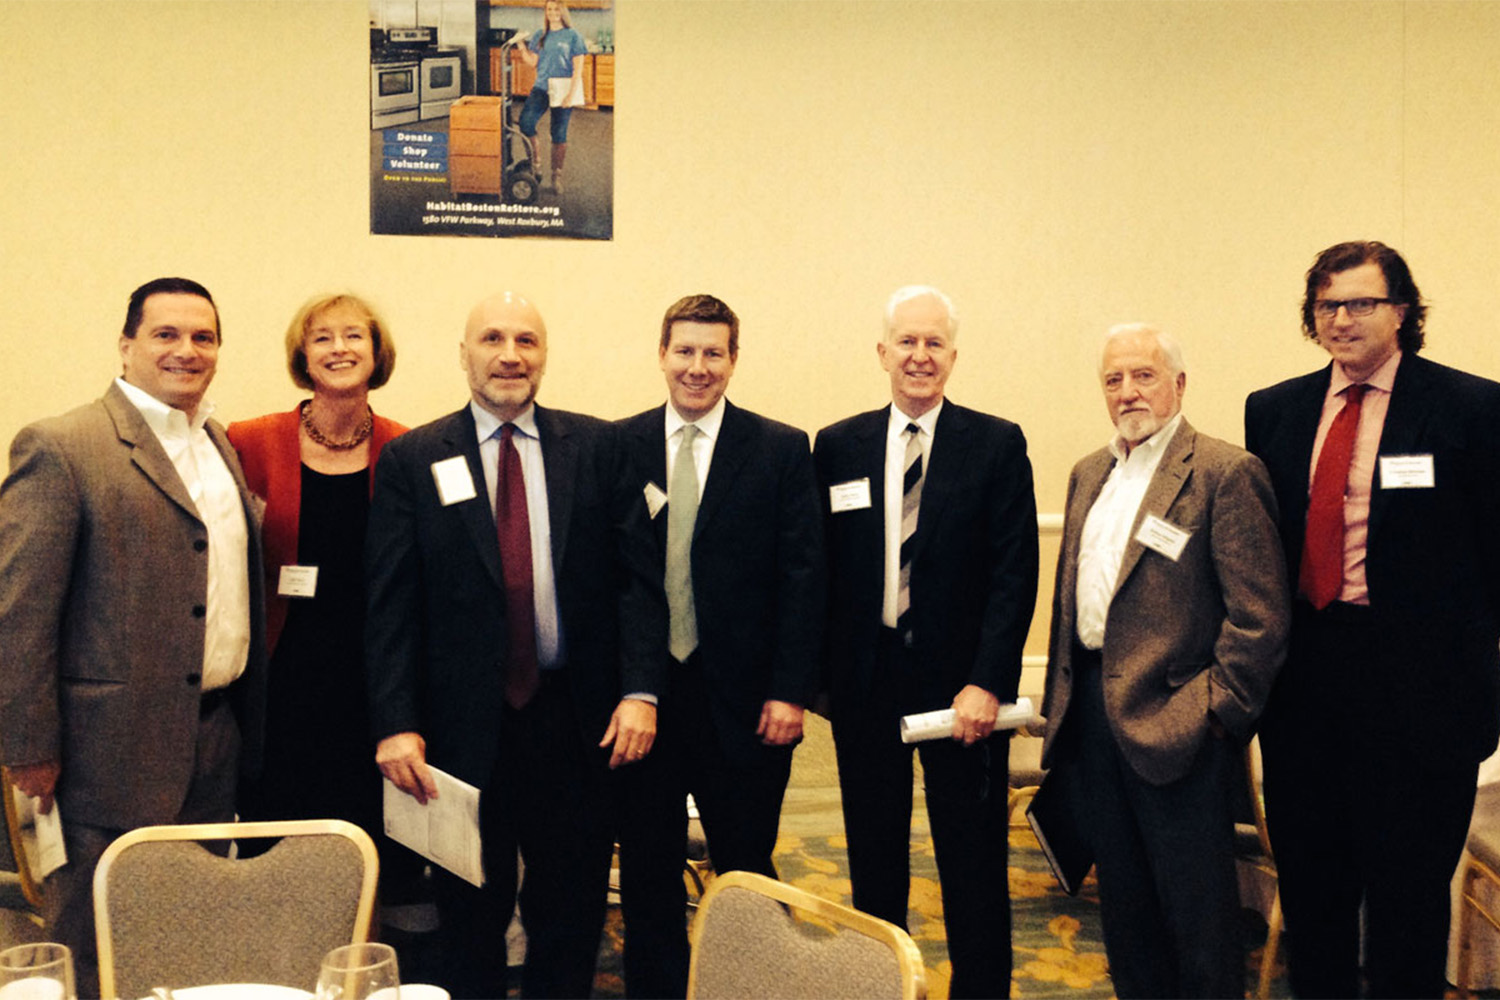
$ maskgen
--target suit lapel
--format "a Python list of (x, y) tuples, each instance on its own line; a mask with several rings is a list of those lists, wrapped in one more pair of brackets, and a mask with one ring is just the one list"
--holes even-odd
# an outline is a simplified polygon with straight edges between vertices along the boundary
[(731, 492), (733, 484), (750, 451), (748, 446), (752, 430), (749, 418), (726, 400), (725, 412), (720, 429), (719, 441), (715, 442), (710, 466), (694, 526), (694, 539), (698, 537)]
[(1136, 537), (1140, 526), (1147, 516), (1154, 515), (1164, 520), (1168, 511), (1191, 475), (1196, 432), (1184, 417), (1148, 485), (1134, 520), (1115, 587), (1117, 593), (1140, 559), (1146, 548)]
[(546, 483), (553, 566), (563, 566), (576, 481), (577, 443), (573, 438), (570, 428), (551, 411), (538, 405), (535, 409), (536, 421), (543, 454)]
[[(1430, 445), (1424, 447), (1431, 410), (1427, 363), (1414, 355), (1404, 355), (1398, 367), (1376, 455), (1393, 455), (1414, 454), (1431, 451)], [(1368, 539), (1373, 540), (1388, 510), (1392, 494), (1381, 487), (1381, 477), (1377, 456), (1377, 464), (1372, 476)]]
[(467, 405), (462, 410), (450, 416), (444, 429), (443, 439), (450, 452), (464, 457), (479, 496), (474, 499), (456, 504), (457, 512), (466, 525), (483, 564), (497, 585), (503, 587), (503, 577), (500, 564), (497, 529), (489, 498), (485, 492), (488, 488), (479, 454), (479, 443), (472, 413)]
[(922, 484), (917, 530), (912, 541), (912, 562), (918, 561), (941, 519), (955, 489), (959, 488), (963, 470), (969, 465), (972, 442), (970, 423), (960, 407), (948, 400), (939, 414)]
[(131, 460), (168, 498), (191, 516), (201, 522), (201, 517), (177, 471), (157, 437), (135, 406), (117, 385), (112, 384), (103, 401), (106, 409), (114, 423), (119, 440), (132, 447)]
[(643, 492), (648, 483), (653, 484), (661, 491), (663, 505), (651, 519), (652, 530), (662, 551), (665, 551), (667, 518), (661, 514), (665, 507), (665, 499), (669, 486), (667, 482), (665, 428), (665, 404), (629, 420), (627, 424), (635, 457), (635, 468), (645, 479), (640, 485)]

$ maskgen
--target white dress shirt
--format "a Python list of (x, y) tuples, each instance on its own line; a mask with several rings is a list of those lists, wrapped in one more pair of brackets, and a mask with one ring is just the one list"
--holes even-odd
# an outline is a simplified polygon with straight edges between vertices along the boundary
[[(699, 431), (692, 444), (692, 453), (697, 475), (698, 495), (701, 501), (713, 455), (714, 448), (719, 435), (725, 411), (725, 399), (722, 395), (713, 408), (705, 415), (693, 422)], [(687, 423), (669, 401), (665, 410), (666, 483), (661, 484), (663, 489), (670, 492), (677, 452), (681, 443), (682, 432)]]
[(1086, 649), (1097, 650), (1103, 647), (1108, 611), (1117, 585), (1123, 558), (1140, 505), (1165, 451), (1181, 423), (1180, 410), (1158, 432), (1126, 452), (1123, 441), (1117, 436), (1108, 444), (1116, 463), (1088, 514), (1081, 533), (1075, 593), (1077, 638)]
[[(512, 440), (519, 454), (525, 488), (532, 554), (535, 632), (538, 665), (540, 669), (553, 669), (566, 663), (566, 648), (558, 613), (554, 571), (551, 554), (549, 509), (543, 456), (533, 404), (513, 421)], [(470, 408), (475, 422), (486, 485), (487, 500), (494, 515), (498, 477), (501, 419), (471, 400)]]
[(251, 638), (248, 548), (248, 533), (243, 498), (226, 462), (204, 427), (214, 407), (202, 401), (191, 418), (183, 411), (169, 406), (119, 377), (115, 381), (157, 437), (183, 483), (208, 536), (204, 659), (202, 673), (202, 690), (207, 691), (225, 687), (238, 678), (246, 667)]
[(906, 428), (909, 424), (916, 423), (920, 431), (918, 438), (922, 448), (923, 476), (925, 481), (935, 435), (935, 426), (943, 404), (941, 399), (938, 404), (918, 418), (908, 417), (893, 402), (889, 415), (886, 446), (884, 495), (885, 554), (882, 623), (891, 629), (897, 626), (897, 611), (900, 582), (900, 556), (904, 469), (907, 440)]

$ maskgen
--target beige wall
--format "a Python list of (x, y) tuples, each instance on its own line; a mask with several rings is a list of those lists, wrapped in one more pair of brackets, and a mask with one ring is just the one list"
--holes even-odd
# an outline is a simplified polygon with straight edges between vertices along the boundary
[(1020, 421), (1032, 444), (1041, 510), (1060, 511), (1069, 466), (1109, 432), (1091, 375), (1102, 330), (1116, 320), (1151, 319), (1176, 332), (1188, 348), (1188, 414), (1201, 429), (1237, 441), (1247, 391), (1323, 363), (1296, 328), (1301, 277), (1316, 250), (1345, 238), (1382, 238), (1405, 251), (1430, 299), (1430, 357), (1500, 378), (1495, 321), (1500, 259), (1500, 4), (1488, 2), (816, 2), (617, 0), (616, 238), (608, 243), (368, 236), (366, 2), (0, 2), (0, 91), (5, 141), (0, 192), (0, 334), (8, 348), (0, 398), (0, 441), (31, 419), (94, 398), (117, 369), (114, 343), (128, 290), (156, 274), (182, 273), (207, 283), (221, 304), (226, 341), (214, 394), (228, 419), (289, 407), (298, 396), (284, 375), (279, 340), (290, 313), (309, 294), (343, 287), (367, 294), (384, 308), (401, 344), (400, 367), (376, 408), (408, 423), (428, 420), (465, 400), (455, 347), (468, 306), (501, 286), (528, 291), (551, 326), (551, 362), (542, 401), (615, 417), (658, 403), (663, 393), (653, 351), (660, 312), (681, 293), (712, 290), (736, 307), (745, 325), (733, 399), (811, 430), (886, 398), (873, 350), (884, 295), (911, 280), (942, 285), (964, 317), (952, 398)]

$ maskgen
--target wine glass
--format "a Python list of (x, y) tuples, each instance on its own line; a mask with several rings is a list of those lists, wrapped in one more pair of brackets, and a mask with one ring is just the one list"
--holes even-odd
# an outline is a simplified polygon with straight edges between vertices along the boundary
[(399, 1000), (399, 977), (396, 953), (390, 945), (381, 943), (362, 943), (342, 946), (329, 952), (322, 961), (316, 992), (316, 1000)]
[(0, 952), (0, 1000), (73, 1000), (77, 998), (71, 952), (67, 946), (55, 943), (33, 943), (14, 946)]

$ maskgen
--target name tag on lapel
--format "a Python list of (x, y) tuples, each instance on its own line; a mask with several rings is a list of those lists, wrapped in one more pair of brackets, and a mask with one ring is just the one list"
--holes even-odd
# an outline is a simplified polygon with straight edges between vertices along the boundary
[(442, 505), (447, 506), (477, 497), (477, 493), (467, 462), (462, 455), (432, 463), (431, 470)]
[(644, 488), (644, 496), (650, 517), (653, 521), (667, 503), (669, 496), (658, 486), (654, 482), (648, 481)]
[(1432, 454), (1415, 454), (1413, 455), (1384, 455), (1379, 458), (1381, 489), (1426, 488), (1435, 488), (1434, 462)]
[(830, 506), (831, 513), (836, 513), (853, 510), (871, 508), (870, 480), (866, 477), (861, 479), (829, 486)]
[(1177, 527), (1154, 515), (1147, 515), (1135, 537), (1142, 544), (1176, 563), (1192, 533)]
[(297, 597), (310, 598), (316, 596), (318, 566), (297, 565), (287, 564), (281, 566), (278, 582), (278, 595), (285, 597)]

